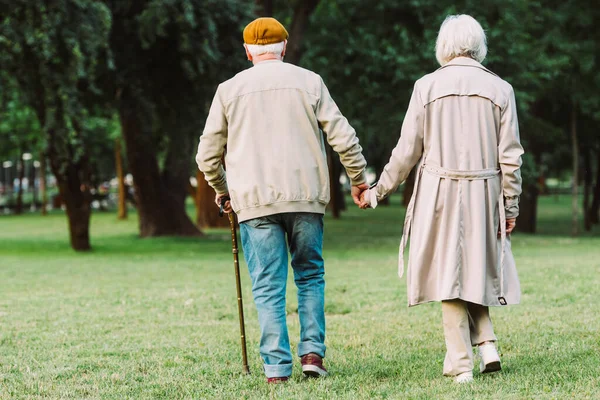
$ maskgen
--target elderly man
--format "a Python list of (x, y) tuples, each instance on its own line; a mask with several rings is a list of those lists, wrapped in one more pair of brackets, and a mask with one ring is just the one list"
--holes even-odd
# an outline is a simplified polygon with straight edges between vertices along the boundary
[(518, 199), (521, 192), (521, 158), (523, 151), (520, 141), (514, 92), (511, 86), (481, 64), (487, 53), (485, 33), (479, 23), (469, 15), (449, 16), (441, 26), (436, 45), (436, 56), (442, 68), (416, 82), (402, 128), (401, 137), (375, 188), (364, 194), (361, 207), (376, 207), (378, 201), (389, 195), (407, 176), (415, 164), (420, 160), (413, 196), (407, 210), (400, 254), (400, 276), (403, 270), (403, 253), (409, 233), (411, 237), (407, 282), (409, 306), (441, 300), (446, 345), (447, 349), (443, 372), (460, 383), (473, 381), (473, 359), (472, 346), (477, 346), (481, 357), (480, 373), (498, 371), (501, 367), (488, 307), (519, 303), (520, 289), (509, 237), (518, 215)]
[[(292, 359), (286, 322), (285, 300), (289, 249), (295, 282), (298, 290), (298, 311), (300, 323), (300, 339), (298, 351), (305, 376), (318, 377), (328, 375), (322, 361), (325, 355), (324, 264), (322, 255), (323, 217), (329, 198), (329, 180), (323, 132), (328, 142), (339, 155), (353, 186), (352, 193), (355, 203), (359, 204), (359, 194), (367, 188), (365, 177), (366, 162), (354, 130), (340, 112), (319, 75), (312, 72), (283, 62), (288, 36), (286, 29), (274, 18), (258, 18), (244, 29), (243, 35), (247, 58), (255, 65), (218, 86), (201, 139), (196, 159), (198, 166), (217, 193), (216, 204), (225, 201), (225, 212), (235, 211), (239, 219), (244, 254), (249, 270), (261, 331), (260, 350), (268, 383), (285, 382), (292, 373)], [(226, 145), (227, 174), (220, 162)]]

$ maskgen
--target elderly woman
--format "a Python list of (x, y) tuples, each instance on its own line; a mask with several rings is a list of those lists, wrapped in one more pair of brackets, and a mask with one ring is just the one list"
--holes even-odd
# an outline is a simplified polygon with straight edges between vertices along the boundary
[(521, 192), (520, 168), (523, 151), (520, 141), (514, 92), (511, 85), (480, 64), (487, 54), (485, 33), (479, 23), (469, 15), (448, 16), (441, 27), (436, 44), (436, 55), (441, 68), (416, 82), (402, 128), (400, 139), (376, 186), (363, 194), (361, 208), (376, 207), (378, 202), (395, 190), (419, 161), (413, 196), (408, 207), (400, 249), (399, 274), (403, 275), (403, 254), (409, 234), (411, 239), (407, 277), (409, 306), (435, 301), (442, 301), (443, 325), (447, 350), (443, 370), (444, 375), (454, 377), (458, 383), (473, 381), (473, 346), (477, 346), (481, 357), (480, 372), (500, 371), (500, 359), (495, 345), (496, 339), (487, 307), (519, 303), (520, 288), (509, 239), (518, 213), (518, 199)]

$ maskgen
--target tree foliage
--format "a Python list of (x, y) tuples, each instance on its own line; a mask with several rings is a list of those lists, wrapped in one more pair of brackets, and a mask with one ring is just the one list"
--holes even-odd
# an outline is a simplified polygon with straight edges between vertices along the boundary
[(102, 115), (103, 109), (98, 96), (101, 91), (94, 83), (103, 63), (107, 61), (107, 42), (111, 24), (111, 17), (108, 8), (100, 2), (88, 0), (60, 0), (49, 2), (31, 2), (24, 0), (9, 1), (3, 0), (0, 4), (2, 11), (0, 46), (0, 63), (4, 87), (11, 80), (16, 81), (24, 103), (33, 110), (44, 133), (51, 169), (56, 177), (61, 195), (66, 205), (72, 246), (77, 250), (90, 250), (89, 233), (90, 203), (90, 169), (86, 145), (87, 119), (94, 115)]
[(244, 59), (241, 44), (241, 29), (251, 10), (246, 2), (235, 0), (206, 0), (132, 1), (116, 0), (107, 2), (113, 15), (113, 25), (110, 38), (110, 48), (115, 63), (105, 93), (114, 93), (126, 144), (129, 168), (133, 174), (140, 218), (140, 231), (142, 236), (175, 235), (195, 235), (200, 234), (185, 212), (185, 201), (195, 147), (217, 84), (244, 67)]
[[(597, 72), (600, 55), (600, 31), (595, 26), (600, 10), (591, 0), (505, 0), (425, 0), (368, 2), (360, 0), (57, 0), (47, 2), (0, 0), (0, 114), (0, 156), (34, 146), (45, 147), (71, 217), (89, 221), (89, 188), (97, 178), (113, 174), (113, 139), (121, 129), (126, 146), (127, 164), (134, 177), (142, 236), (199, 233), (185, 213), (185, 197), (194, 166), (193, 156), (216, 85), (246, 67), (241, 38), (242, 28), (257, 15), (276, 15), (290, 30), (287, 61), (300, 64), (322, 75), (343, 112), (356, 127), (371, 165), (380, 172), (396, 142), (415, 79), (438, 68), (433, 50), (439, 27), (447, 14), (468, 13), (478, 19), (487, 33), (489, 50), (485, 65), (512, 84), (517, 94), (521, 133), (527, 154), (523, 170), (526, 192), (535, 194), (544, 177), (570, 171), (573, 157), (581, 152), (587, 196), (591, 196), (594, 170), (596, 184), (588, 215), (597, 214), (600, 203), (600, 176), (596, 160), (600, 160), (600, 140), (596, 127), (600, 119), (600, 76)], [(574, 154), (571, 148), (572, 115), (576, 119), (578, 146)], [(84, 249), (86, 235), (79, 232)]]

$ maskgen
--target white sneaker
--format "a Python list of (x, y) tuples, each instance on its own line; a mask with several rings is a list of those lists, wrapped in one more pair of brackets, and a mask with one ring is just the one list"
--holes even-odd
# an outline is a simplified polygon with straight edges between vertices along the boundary
[(480, 358), (481, 356), (480, 371), (482, 373), (486, 373), (493, 372), (501, 370), (501, 365), (500, 358), (494, 343), (487, 343), (482, 345), (478, 346), (479, 352)]
[(473, 381), (473, 374), (470, 370), (469, 372), (465, 372), (455, 376), (454, 378), (455, 382), (460, 384), (469, 383)]

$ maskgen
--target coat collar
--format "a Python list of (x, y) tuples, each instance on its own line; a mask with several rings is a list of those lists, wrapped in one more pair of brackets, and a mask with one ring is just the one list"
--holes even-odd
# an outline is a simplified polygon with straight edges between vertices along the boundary
[(475, 60), (471, 58), (467, 57), (456, 57), (449, 62), (438, 70), (449, 67), (456, 66), (460, 66), (473, 67), (481, 69), (495, 76), (499, 76), (491, 71)]

